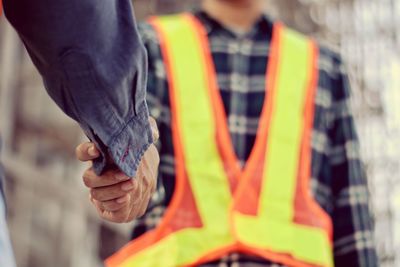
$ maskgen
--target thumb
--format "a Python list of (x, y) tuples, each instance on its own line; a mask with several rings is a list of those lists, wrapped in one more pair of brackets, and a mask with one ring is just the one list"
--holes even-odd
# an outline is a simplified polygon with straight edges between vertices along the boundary
[(77, 159), (84, 162), (92, 160), (97, 158), (100, 156), (100, 152), (99, 151), (94, 144), (90, 142), (85, 142), (87, 143), (83, 143), (78, 146), (77, 147), (75, 152), (76, 154)]
[(156, 143), (159, 138), (159, 133), (156, 121), (155, 120), (153, 117), (149, 117), (149, 121), (152, 132), (153, 137), (153, 141), (154, 139), (153, 143)]

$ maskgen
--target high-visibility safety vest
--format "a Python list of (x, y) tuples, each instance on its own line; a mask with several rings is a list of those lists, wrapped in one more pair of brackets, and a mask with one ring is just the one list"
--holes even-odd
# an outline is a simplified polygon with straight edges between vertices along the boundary
[(231, 143), (222, 101), (217, 86), (217, 80), (206, 32), (202, 25), (193, 15), (184, 14), (172, 16), (152, 18), (151, 22), (159, 35), (170, 86), (173, 138), (176, 161), (176, 188), (171, 203), (158, 227), (135, 240), (106, 261), (107, 267), (156, 267), (195, 266), (218, 259), (230, 252), (239, 252), (258, 256), (271, 261), (291, 266), (333, 266), (332, 245), (332, 221), (313, 198), (310, 191), (311, 147), (310, 143), (314, 113), (314, 105), (318, 76), (317, 64), (319, 50), (314, 42), (278, 23), (274, 25), (266, 83), (266, 98), (260, 119), (258, 133), (252, 153), (244, 169), (240, 168)]

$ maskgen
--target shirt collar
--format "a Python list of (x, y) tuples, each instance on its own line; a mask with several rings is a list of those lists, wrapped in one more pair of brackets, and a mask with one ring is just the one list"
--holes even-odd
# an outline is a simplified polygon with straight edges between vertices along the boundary
[[(207, 14), (204, 10), (198, 10), (194, 11), (194, 15), (202, 22), (209, 36), (215, 33), (224, 33), (236, 36), (233, 32)], [(253, 36), (259, 33), (271, 33), (273, 26), (273, 22), (268, 15), (264, 14), (257, 20), (252, 29), (248, 34)]]

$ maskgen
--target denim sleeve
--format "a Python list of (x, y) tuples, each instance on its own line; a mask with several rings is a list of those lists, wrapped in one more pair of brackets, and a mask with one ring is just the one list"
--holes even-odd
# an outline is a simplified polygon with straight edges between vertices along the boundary
[(18, 32), (33, 62), (42, 76), (47, 90), (51, 97), (66, 114), (78, 122), (87, 135), (101, 150), (103, 156), (94, 162), (94, 168), (99, 175), (106, 167), (110, 157), (122, 171), (131, 177), (135, 176), (136, 170), (141, 158), (153, 140), (148, 119), (148, 110), (145, 98), (147, 71), (147, 57), (145, 49), (139, 37), (132, 7), (131, 0), (106, 1), (88, 0), (4, 0), (4, 11), (7, 18)]

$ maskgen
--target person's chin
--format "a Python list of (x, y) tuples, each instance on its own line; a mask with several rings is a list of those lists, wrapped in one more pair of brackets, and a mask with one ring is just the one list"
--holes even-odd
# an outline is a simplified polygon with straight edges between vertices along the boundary
[(253, 2), (257, 1), (255, 0), (216, 0), (219, 1), (224, 2), (228, 2), (235, 5), (241, 5), (245, 6), (252, 3)]

